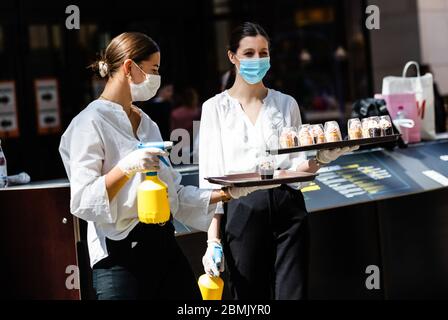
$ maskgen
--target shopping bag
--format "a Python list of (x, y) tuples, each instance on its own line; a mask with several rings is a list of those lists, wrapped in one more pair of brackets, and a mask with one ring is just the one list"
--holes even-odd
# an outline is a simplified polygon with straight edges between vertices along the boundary
[[(418, 63), (414, 61), (410, 61), (404, 66), (402, 77), (388, 76), (383, 79), (382, 90), (382, 95), (399, 94), (415, 94), (417, 112), (420, 119), (420, 126), (421, 138), (431, 140), (436, 138), (435, 129), (434, 102), (433, 77), (429, 72), (421, 77)], [(417, 77), (405, 77), (410, 66), (413, 65), (417, 68)]]

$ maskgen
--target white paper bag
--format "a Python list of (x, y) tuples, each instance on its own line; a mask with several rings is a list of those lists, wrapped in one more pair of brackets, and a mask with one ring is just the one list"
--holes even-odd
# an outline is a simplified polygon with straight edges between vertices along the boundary
[[(421, 77), (418, 63), (414, 61), (410, 61), (404, 66), (402, 77), (388, 76), (383, 79), (382, 88), (382, 94), (393, 94), (414, 93), (416, 96), (416, 107), (421, 120), (421, 138), (429, 140), (435, 139), (436, 135), (435, 130), (434, 92), (433, 89), (433, 78), (432, 74), (428, 73), (422, 76)], [(406, 77), (407, 70), (413, 64), (417, 70), (417, 77)]]

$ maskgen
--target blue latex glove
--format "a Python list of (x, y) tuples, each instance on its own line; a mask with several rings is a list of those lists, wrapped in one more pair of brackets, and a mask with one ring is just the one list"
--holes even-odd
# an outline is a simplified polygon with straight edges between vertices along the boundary
[(207, 274), (213, 277), (217, 277), (221, 274), (219, 273), (224, 271), (224, 256), (222, 246), (219, 240), (211, 240), (206, 242), (208, 243), (206, 252), (202, 259), (204, 270)]

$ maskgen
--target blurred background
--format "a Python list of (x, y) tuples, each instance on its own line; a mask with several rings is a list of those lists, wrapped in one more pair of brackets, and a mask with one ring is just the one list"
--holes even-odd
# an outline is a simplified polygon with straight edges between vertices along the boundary
[[(162, 85), (157, 97), (140, 106), (159, 124), (164, 139), (169, 140), (171, 129), (184, 128), (192, 132), (191, 120), (199, 120), (202, 103), (228, 86), (230, 64), (227, 57), (227, 44), (230, 32), (235, 26), (245, 21), (259, 22), (271, 37), (271, 68), (265, 81), (266, 85), (295, 97), (301, 108), (303, 122), (316, 123), (337, 119), (342, 126), (350, 115), (353, 102), (381, 92), (381, 82), (385, 75), (401, 75), (404, 64), (411, 59), (417, 61), (433, 73), (437, 87), (436, 98), (445, 109), (448, 92), (448, 0), (398, 0), (394, 1), (324, 0), (232, 0), (146, 1), (128, 2), (112, 0), (92, 1), (38, 1), (2, 0), (0, 4), (0, 104), (8, 105), (15, 114), (11, 121), (0, 121), (0, 137), (8, 163), (8, 175), (26, 170), (34, 181), (66, 177), (58, 149), (60, 136), (73, 118), (94, 99), (98, 97), (104, 85), (103, 80), (94, 78), (88, 67), (113, 37), (125, 31), (141, 31), (152, 37), (161, 47), (162, 61), (161, 65)], [(374, 4), (380, 8), (380, 30), (366, 30), (366, 6)], [(81, 26), (79, 30), (66, 29), (66, 7), (72, 4), (79, 6)], [(446, 118), (438, 118), (437, 130), (441, 132), (445, 130)]]

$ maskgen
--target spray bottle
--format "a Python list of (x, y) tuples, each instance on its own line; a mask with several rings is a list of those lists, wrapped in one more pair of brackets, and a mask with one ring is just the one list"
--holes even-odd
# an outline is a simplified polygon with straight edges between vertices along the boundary
[(222, 300), (222, 295), (224, 286), (224, 282), (221, 277), (212, 277), (207, 274), (204, 274), (199, 277), (198, 283), (201, 293), (203, 300)]
[[(221, 243), (217, 238), (212, 240), (207, 240), (207, 250), (206, 255), (208, 256), (203, 258), (207, 259), (204, 261), (206, 265), (209, 265), (210, 263), (214, 263), (216, 268), (212, 273), (216, 276), (211, 276), (207, 273), (200, 276), (198, 280), (198, 284), (202, 295), (203, 300), (221, 300), (223, 291), (224, 283), (222, 279), (219, 275), (219, 270), (221, 270), (223, 266), (224, 262), (223, 257), (223, 249)], [(209, 260), (213, 258), (213, 262)]]
[[(170, 217), (170, 210), (167, 185), (158, 178), (157, 171), (150, 171), (146, 173), (146, 179), (139, 185), (137, 194), (138, 216), (140, 222), (148, 224), (162, 224), (167, 222)], [(173, 142), (165, 142), (160, 142), (140, 143), (138, 146), (139, 149), (146, 148), (157, 148), (163, 150), (168, 150), (173, 146)], [(169, 166), (169, 164), (164, 157), (159, 156), (161, 162), (167, 166)]]
[(410, 128), (413, 128), (415, 124), (413, 120), (408, 118), (403, 106), (398, 106), (398, 111), (396, 115), (396, 119), (392, 122), (396, 125), (402, 136), (402, 138), (405, 144), (409, 144)]

